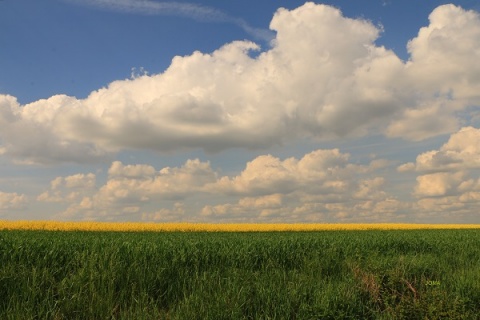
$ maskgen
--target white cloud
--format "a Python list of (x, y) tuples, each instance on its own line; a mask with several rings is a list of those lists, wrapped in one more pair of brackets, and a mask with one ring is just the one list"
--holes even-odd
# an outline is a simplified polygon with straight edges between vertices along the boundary
[(375, 168), (383, 168), (383, 159), (375, 159), (363, 166), (350, 162), (350, 155), (335, 149), (320, 149), (311, 152), (298, 159), (293, 157), (282, 160), (271, 155), (261, 155), (246, 164), (244, 170), (235, 175), (221, 176), (211, 168), (210, 164), (196, 159), (186, 161), (182, 166), (157, 169), (147, 164), (126, 165), (118, 161), (113, 162), (108, 171), (107, 180), (101, 185), (95, 187), (95, 174), (81, 174), (55, 178), (51, 183), (49, 190), (38, 196), (37, 201), (62, 203), (68, 206), (58, 217), (72, 219), (97, 219), (106, 220), (128, 216), (135, 219), (166, 221), (184, 220), (197, 221), (308, 221), (365, 220), (377, 218), (394, 219), (394, 212), (403, 210), (404, 205), (384, 190), (387, 183), (384, 177), (375, 176)]
[(478, 223), (478, 213), (480, 209), (480, 202), (477, 200), (480, 199), (480, 189), (477, 188), (476, 191), (470, 191), (458, 194), (435, 197), (424, 197), (420, 199), (412, 206), (412, 210), (415, 214), (417, 218), (422, 218), (426, 221), (440, 221), (444, 222), (457, 223), (460, 221), (470, 223)]
[(480, 56), (480, 15), (474, 11), (466, 11), (459, 7), (450, 4), (437, 7), (429, 16), (430, 24), (419, 31), (418, 36), (408, 43), (408, 49), (411, 55), (411, 60), (407, 66), (415, 79), (420, 93), (429, 92), (449, 96), (455, 99), (471, 99), (478, 104), (480, 100), (480, 67), (478, 63)]
[(403, 164), (396, 169), (400, 172), (414, 172), (418, 174), (412, 194), (418, 201), (412, 203), (412, 210), (419, 219), (454, 222), (459, 221), (475, 222), (480, 208), (480, 203), (476, 200), (480, 199), (480, 129), (469, 127), (464, 127), (451, 135), (447, 142), (438, 149), (425, 152), (417, 156), (416, 161)]
[(456, 190), (465, 177), (465, 174), (462, 172), (458, 172), (453, 174), (449, 173), (441, 172), (443, 173), (436, 173), (424, 175), (417, 177), (417, 184), (415, 188), (415, 195), (420, 196), (432, 197), (433, 196), (445, 196)]
[[(203, 191), (203, 186), (216, 180), (216, 174), (211, 168), (209, 163), (196, 159), (188, 160), (181, 167), (165, 167), (158, 171), (150, 165), (141, 164), (131, 165), (125, 165), (118, 161), (113, 162), (108, 171), (107, 182), (93, 190), (89, 188), (71, 191), (73, 182), (81, 177), (85, 180), (92, 175), (77, 175), (64, 178), (58, 177), (52, 181), (50, 190), (41, 194), (38, 198), (39, 201), (48, 201), (53, 202), (66, 201), (71, 205), (60, 215), (64, 218), (106, 219), (127, 214), (132, 214), (147, 220), (162, 220), (171, 218), (176, 214), (185, 211), (178, 209), (159, 208), (155, 211), (150, 211), (145, 207), (162, 206), (162, 202), (179, 201)], [(70, 183), (70, 187), (64, 187)]]
[(461, 111), (466, 111), (468, 119), (476, 113), (470, 107), (480, 105), (480, 67), (477, 62), (480, 58), (480, 15), (474, 11), (466, 11), (459, 7), (450, 4), (439, 6), (429, 16), (429, 25), (420, 29), (418, 36), (408, 43), (408, 50), (411, 56), (405, 67), (407, 76), (410, 82), (408, 93), (410, 97), (410, 108), (401, 111), (401, 116), (394, 121), (387, 130), (387, 135), (393, 137), (401, 137), (413, 140), (420, 140), (442, 134), (450, 133), (457, 130), (461, 119), (455, 114)]
[[(447, 142), (442, 145), (438, 150), (433, 150), (425, 152), (417, 156), (415, 163), (407, 163), (396, 168), (401, 172), (413, 171), (421, 173), (417, 178), (417, 183), (413, 194), (418, 197), (441, 197), (466, 194), (477, 190), (475, 179), (480, 173), (480, 134), (480, 130), (472, 127), (464, 127), (457, 132), (452, 134)], [(463, 198), (469, 197), (466, 195)]]
[[(106, 87), (93, 92), (84, 101), (60, 95), (22, 106), (11, 96), (0, 95), (0, 153), (25, 163), (80, 162), (105, 160), (115, 152), (127, 149), (146, 149), (164, 152), (198, 148), (211, 152), (232, 148), (264, 148), (306, 137), (329, 139), (349, 136), (358, 137), (372, 132), (413, 140), (419, 140), (456, 131), (460, 122), (473, 111), (468, 108), (480, 104), (480, 70), (478, 64), (480, 48), (480, 19), (477, 13), (451, 5), (440, 6), (430, 14), (430, 24), (420, 30), (418, 36), (409, 42), (410, 61), (403, 62), (393, 52), (375, 44), (381, 30), (366, 20), (345, 18), (339, 10), (329, 6), (308, 3), (294, 10), (278, 9), (269, 27), (277, 33), (271, 47), (253, 58), (249, 51), (260, 49), (256, 44), (246, 41), (237, 41), (227, 44), (210, 54), (198, 52), (182, 57), (175, 57), (166, 72), (113, 82)], [(132, 2), (95, 1), (108, 6), (133, 7), (163, 5), (152, 1)]]
[(345, 154), (336, 149), (329, 150), (317, 150), (305, 155), (301, 159), (289, 158), (284, 160), (268, 155), (258, 157), (248, 163), (243, 171), (236, 176), (222, 177), (214, 184), (207, 185), (205, 189), (213, 193), (240, 196), (238, 201), (219, 204), (208, 204), (202, 209), (201, 215), (210, 219), (225, 219), (239, 221), (285, 221), (289, 222), (308, 221), (355, 221), (394, 220), (402, 215), (407, 206), (383, 190), (386, 183), (385, 178), (370, 176), (378, 168), (382, 168), (385, 163), (383, 159), (377, 159), (366, 165), (357, 165), (349, 161), (349, 154)]
[(268, 155), (260, 156), (247, 163), (246, 168), (237, 176), (220, 178), (215, 184), (211, 184), (206, 187), (210, 192), (232, 194), (254, 195), (280, 193), (281, 194), (288, 194), (300, 190), (303, 192), (318, 193), (328, 192), (339, 193), (344, 192), (349, 184), (349, 178), (354, 174), (365, 172), (368, 168), (348, 163), (349, 154), (343, 154), (337, 149), (330, 150), (317, 150), (305, 155), (299, 160), (293, 157), (284, 160)]
[(68, 162), (92, 162), (106, 159), (107, 155), (106, 150), (100, 148), (92, 142), (81, 142), (70, 133), (66, 134), (70, 128), (69, 123), (63, 123), (61, 118), (63, 114), (74, 108), (80, 108), (81, 102), (73, 98), (62, 95), (54, 96), (45, 100), (39, 100), (33, 103), (21, 106), (14, 97), (0, 94), (0, 133), (1, 153), (13, 157), (16, 162), (27, 164), (37, 163)]
[(216, 180), (216, 173), (212, 170), (209, 163), (196, 160), (187, 160), (183, 166), (174, 168), (166, 167), (156, 172), (150, 165), (129, 165), (125, 166), (119, 162), (114, 162), (109, 170), (109, 178), (106, 184), (100, 188), (99, 192), (96, 196), (96, 200), (100, 203), (106, 202), (111, 204), (116, 203), (122, 204), (126, 202), (136, 202), (147, 201), (152, 197), (167, 199), (180, 199), (192, 193), (201, 191), (203, 186)]

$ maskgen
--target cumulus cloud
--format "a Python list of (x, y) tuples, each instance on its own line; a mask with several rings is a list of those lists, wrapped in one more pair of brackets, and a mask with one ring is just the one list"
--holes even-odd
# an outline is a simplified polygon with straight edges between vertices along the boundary
[(417, 200), (412, 203), (412, 209), (419, 218), (431, 219), (435, 218), (453, 222), (461, 220), (474, 222), (480, 208), (480, 171), (480, 129), (472, 127), (464, 127), (451, 135), (447, 142), (442, 145), (438, 150), (431, 150), (418, 155), (415, 162), (406, 163), (396, 168), (400, 172), (410, 172), (418, 174), (412, 194)]
[(431, 197), (434, 196), (444, 196), (450, 193), (455, 191), (464, 180), (465, 174), (462, 172), (450, 173), (446, 173), (436, 173), (424, 175), (417, 177), (417, 184), (415, 190), (415, 195), (422, 197), (423, 196)]
[(109, 170), (109, 178), (106, 184), (99, 189), (96, 199), (98, 203), (106, 202), (110, 205), (114, 204), (119, 205), (144, 201), (148, 201), (151, 197), (166, 199), (183, 199), (186, 195), (200, 191), (205, 184), (215, 181), (216, 177), (216, 173), (211, 169), (209, 162), (204, 162), (197, 159), (187, 161), (182, 167), (166, 167), (158, 171), (148, 165), (124, 165), (118, 161), (113, 163)]
[(298, 221), (354, 221), (395, 219), (394, 214), (402, 211), (406, 206), (384, 190), (388, 183), (384, 177), (376, 176), (375, 171), (383, 159), (376, 159), (364, 165), (352, 163), (349, 154), (341, 152), (337, 149), (319, 149), (297, 158), (280, 159), (271, 155), (261, 155), (246, 164), (244, 169), (237, 174), (222, 176), (211, 168), (210, 164), (197, 159), (189, 160), (179, 167), (165, 167), (158, 170), (147, 164), (126, 164), (116, 161), (110, 165), (106, 182), (96, 187), (95, 174), (79, 174), (52, 179), (49, 189), (36, 199), (43, 202), (60, 202), (68, 205), (60, 217), (72, 219), (109, 219), (125, 217), (148, 220), (169, 221), (179, 220), (200, 221)]
[[(444, 175), (441, 177), (434, 176), (432, 180), (428, 181), (427, 178), (423, 178), (429, 183), (435, 179), (440, 180), (440, 187), (436, 186), (424, 190), (420, 188), (423, 186), (420, 182), (416, 189), (416, 196), (419, 197), (418, 201), (412, 204), (412, 209), (418, 218), (437, 219), (437, 221), (451, 222), (466, 221), (464, 222), (478, 223), (478, 213), (480, 209), (480, 179), (468, 179), (462, 182), (456, 181), (456, 176), (450, 173), (436, 174), (434, 175)], [(448, 189), (442, 189), (445, 185), (445, 182)], [(419, 193), (419, 191), (426, 191), (426, 193)]]
[(62, 213), (63, 218), (81, 217), (91, 219), (103, 219), (127, 214), (131, 214), (151, 220), (161, 220), (162, 217), (166, 219), (184, 211), (183, 207), (176, 205), (176, 209), (160, 208), (155, 211), (145, 211), (143, 207), (152, 206), (161, 206), (161, 202), (178, 201), (184, 200), (188, 196), (202, 192), (203, 186), (216, 180), (216, 174), (211, 168), (209, 163), (196, 159), (188, 160), (181, 167), (165, 167), (158, 171), (150, 165), (141, 164), (125, 165), (118, 161), (113, 162), (108, 171), (107, 181), (102, 185), (93, 189), (91, 188), (94, 183), (94, 174), (85, 175), (81, 174), (65, 177), (58, 177), (51, 182), (50, 190), (41, 194), (36, 200), (50, 202), (58, 202), (62, 201), (70, 203), (69, 208)]
[(469, 118), (476, 113), (468, 107), (480, 105), (480, 67), (477, 62), (480, 58), (480, 15), (474, 11), (467, 11), (457, 6), (450, 4), (437, 7), (429, 16), (429, 25), (420, 29), (417, 37), (408, 42), (408, 47), (410, 58), (405, 67), (406, 73), (412, 84), (408, 89), (411, 101), (411, 108), (403, 109), (400, 117), (393, 121), (387, 131), (387, 136), (398, 137), (406, 137), (412, 140), (419, 140), (440, 134), (451, 133), (458, 129), (460, 119), (454, 113), (466, 109)]
[(17, 101), (15, 97), (0, 94), (0, 144), (1, 142), (0, 153), (12, 157), (16, 162), (25, 164), (42, 163), (75, 162), (84, 163), (107, 160), (108, 152), (92, 142), (81, 142), (71, 134), (65, 135), (61, 127), (65, 126), (65, 131), (69, 131), (69, 125), (61, 122), (60, 118), (63, 112), (79, 106), (80, 102), (74, 98), (61, 95), (22, 106)]
[(430, 172), (451, 171), (472, 169), (476, 169), (480, 168), (480, 129), (472, 127), (462, 127), (459, 131), (452, 134), (447, 142), (441, 146), (439, 150), (432, 150), (418, 155), (415, 163), (407, 163), (398, 167), (398, 171), (410, 171), (414, 170), (420, 172)]
[(414, 77), (418, 78), (417, 84), (420, 91), (434, 93), (441, 95), (449, 96), (454, 99), (471, 99), (477, 103), (480, 103), (480, 67), (477, 62), (480, 56), (480, 18), (478, 13), (474, 11), (466, 11), (456, 5), (450, 4), (438, 7), (429, 16), (430, 25), (420, 29), (418, 36), (408, 43), (408, 49), (411, 55), (411, 59), (407, 65)]
[[(478, 13), (450, 5), (440, 6), (431, 13), (429, 25), (421, 29), (416, 37), (409, 42), (410, 61), (403, 62), (393, 52), (374, 43), (382, 31), (367, 20), (347, 18), (337, 9), (326, 5), (308, 3), (294, 10), (278, 9), (269, 26), (276, 34), (271, 47), (255, 56), (251, 55), (251, 50), (259, 50), (259, 46), (249, 41), (235, 41), (227, 44), (212, 53), (195, 52), (188, 56), (175, 57), (163, 73), (116, 81), (81, 100), (61, 95), (22, 106), (12, 96), (0, 95), (0, 153), (26, 163), (79, 162), (104, 160), (117, 151), (128, 149), (147, 149), (163, 152), (194, 148), (215, 152), (230, 148), (264, 148), (301, 138), (332, 139), (349, 136), (358, 137), (372, 132), (413, 140), (419, 140), (456, 131), (462, 119), (474, 112), (469, 107), (480, 104), (480, 66), (480, 19)], [(144, 1), (133, 5), (149, 6), (156, 3)], [(109, 6), (118, 6), (117, 2), (99, 1)], [(124, 0), (120, 5), (128, 7), (132, 2)]]
[(246, 168), (239, 175), (232, 177), (221, 177), (215, 184), (211, 184), (206, 187), (209, 191), (217, 193), (248, 195), (260, 195), (276, 193), (283, 194), (288, 194), (300, 190), (311, 193), (326, 192), (340, 193), (344, 191), (349, 183), (349, 178), (358, 173), (364, 172), (367, 168), (363, 166), (352, 164), (348, 162), (349, 155), (341, 153), (338, 149), (332, 149), (330, 150), (317, 150), (303, 156), (300, 160), (292, 157), (284, 160), (268, 155), (260, 156), (247, 163)]

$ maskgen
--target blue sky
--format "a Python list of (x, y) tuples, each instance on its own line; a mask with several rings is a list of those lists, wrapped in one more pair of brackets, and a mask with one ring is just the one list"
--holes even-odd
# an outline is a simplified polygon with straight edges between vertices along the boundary
[(480, 7), (477, 1), (329, 1), (321, 2), (281, 1), (163, 2), (151, 0), (44, 0), (2, 0), (0, 10), (0, 219), (28, 219), (145, 221), (266, 222), (405, 222), (480, 223), (480, 95), (479, 62), (480, 54)]

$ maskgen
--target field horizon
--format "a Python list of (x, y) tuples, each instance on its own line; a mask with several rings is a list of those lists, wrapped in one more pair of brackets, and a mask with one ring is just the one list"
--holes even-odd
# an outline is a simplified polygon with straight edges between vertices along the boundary
[(0, 220), (0, 230), (29, 230), (72, 231), (155, 231), (161, 232), (166, 231), (173, 232), (177, 231), (186, 232), (199, 232), (203, 231), (214, 232), (254, 232), (277, 231), (312, 231), (335, 230), (416, 230), (439, 229), (480, 229), (480, 224), (437, 224), (415, 223), (205, 223), (183, 222), (168, 222), (164, 223), (148, 222), (109, 222), (87, 221), (68, 221), (46, 220)]

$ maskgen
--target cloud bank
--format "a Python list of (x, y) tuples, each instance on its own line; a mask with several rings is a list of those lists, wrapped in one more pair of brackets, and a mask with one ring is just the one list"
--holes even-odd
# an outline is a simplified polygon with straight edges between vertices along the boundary
[[(230, 148), (260, 149), (291, 142), (298, 138), (331, 139), (363, 136), (372, 133), (412, 140), (418, 140), (455, 132), (468, 120), (477, 117), (480, 99), (480, 18), (478, 13), (452, 5), (439, 6), (430, 14), (429, 23), (407, 44), (411, 59), (405, 62), (399, 59), (394, 52), (375, 44), (382, 31), (367, 20), (346, 18), (339, 10), (329, 6), (308, 3), (294, 10), (278, 9), (270, 24), (270, 29), (277, 33), (271, 48), (255, 56), (250, 53), (260, 48), (254, 42), (234, 41), (211, 53), (195, 52), (188, 56), (177, 56), (163, 73), (116, 81), (82, 99), (60, 95), (21, 106), (13, 96), (0, 95), (0, 153), (22, 163), (44, 163), (110, 161), (113, 154), (122, 150), (145, 149), (163, 152), (200, 148), (208, 152), (216, 152)], [(98, 1), (92, 3), (133, 10), (166, 4), (149, 1)], [(173, 2), (171, 10), (178, 10)]]
[(400, 197), (395, 190), (390, 172), (392, 163), (384, 159), (375, 158), (361, 165), (349, 154), (336, 149), (318, 149), (298, 157), (281, 158), (266, 154), (253, 158), (239, 172), (226, 175), (212, 168), (209, 162), (196, 159), (190, 159), (180, 166), (157, 168), (147, 164), (125, 164), (117, 160), (111, 163), (106, 180), (99, 182), (95, 173), (81, 173), (68, 176), (59, 176), (52, 180), (49, 188), (28, 203), (25, 195), (14, 193), (0, 193), (0, 210), (9, 210), (54, 203), (65, 208), (54, 217), (58, 219), (89, 220), (143, 220), (147, 221), (246, 222), (432, 222), (478, 221), (480, 206), (480, 167), (478, 163), (480, 129), (465, 127), (454, 133), (439, 149), (418, 154), (416, 161), (398, 166), (398, 171), (407, 175), (409, 182), (401, 188), (410, 193), (411, 197)]
[[(63, 202), (68, 208), (59, 215), (63, 219), (101, 219), (131, 217), (138, 219), (166, 221), (170, 220), (207, 221), (227, 220), (232, 221), (286, 221), (353, 220), (357, 219), (378, 220), (397, 219), (394, 215), (403, 209), (403, 205), (396, 199), (382, 190), (386, 182), (382, 176), (375, 176), (375, 171), (379, 168), (377, 159), (366, 165), (360, 165), (349, 162), (350, 155), (335, 149), (320, 149), (304, 155), (299, 159), (293, 157), (282, 159), (269, 155), (262, 155), (247, 163), (244, 169), (236, 175), (224, 176), (212, 169), (209, 162), (203, 162), (197, 159), (187, 160), (182, 166), (157, 169), (147, 164), (126, 165), (115, 160), (109, 168), (107, 181), (99, 186), (95, 186), (96, 176), (92, 173), (58, 177), (53, 180), (49, 189), (37, 197), (38, 202)], [(193, 198), (205, 204), (191, 206)]]
[(426, 216), (445, 215), (464, 216), (472, 218), (477, 216), (480, 208), (480, 130), (472, 127), (465, 127), (450, 136), (449, 140), (438, 149), (425, 152), (417, 156), (415, 163), (407, 163), (398, 167), (399, 172), (414, 172), (418, 173), (415, 186), (412, 195), (418, 199), (414, 209), (418, 212), (423, 212)]

